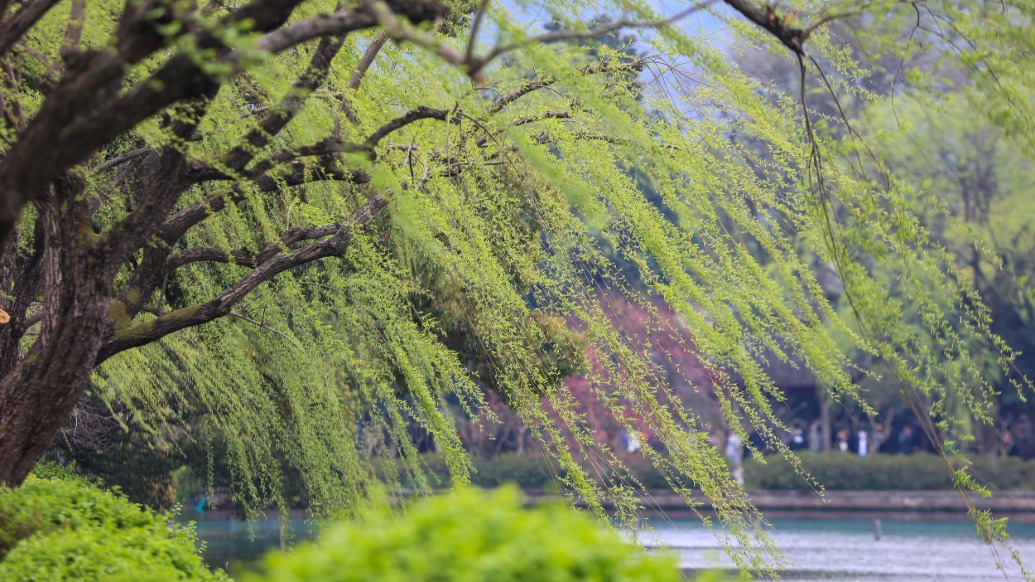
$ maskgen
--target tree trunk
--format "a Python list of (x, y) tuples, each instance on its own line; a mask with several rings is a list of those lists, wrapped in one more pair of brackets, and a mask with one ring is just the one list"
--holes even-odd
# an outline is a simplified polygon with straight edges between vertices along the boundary
[[(83, 202), (61, 202), (69, 197), (53, 195), (59, 190), (78, 192), (74, 184), (60, 184), (39, 204), (47, 252), (43, 269), (45, 293), (39, 341), (0, 381), (0, 484), (15, 486), (22, 482), (59, 431), (86, 388), (99, 351), (110, 330), (108, 322), (112, 292), (112, 275), (102, 271), (102, 261), (92, 253), (91, 236), (87, 208)], [(20, 356), (16, 353), (5, 353), (0, 356), (9, 361)]]
[(829, 399), (825, 391), (821, 389), (819, 398), (820, 404), (820, 418), (821, 426), (822, 444), (821, 451), (828, 452), (832, 450), (832, 441), (833, 437), (832, 428), (832, 420)]

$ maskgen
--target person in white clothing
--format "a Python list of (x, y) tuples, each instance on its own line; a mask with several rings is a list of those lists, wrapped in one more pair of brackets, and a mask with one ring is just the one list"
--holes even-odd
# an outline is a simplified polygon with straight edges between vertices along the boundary
[(857, 451), (859, 456), (864, 457), (868, 455), (868, 432), (864, 429), (860, 429), (857, 434), (858, 442)]
[(742, 440), (737, 434), (731, 432), (727, 438), (726, 449), (726, 455), (730, 462), (733, 468), (732, 475), (739, 485), (744, 485), (743, 454)]
[(642, 447), (642, 443), (641, 436), (639, 431), (634, 430), (629, 432), (628, 436), (628, 440), (627, 451), (630, 453), (634, 453), (638, 451)]

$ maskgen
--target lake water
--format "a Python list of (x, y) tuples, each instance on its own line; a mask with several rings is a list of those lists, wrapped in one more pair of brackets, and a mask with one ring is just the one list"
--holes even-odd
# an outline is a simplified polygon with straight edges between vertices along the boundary
[[(789, 581), (819, 580), (884, 581), (945, 581), (1022, 580), (1018, 570), (1004, 553), (1005, 571), (996, 571), (992, 552), (977, 536), (974, 525), (968, 522), (881, 521), (882, 539), (875, 541), (873, 520), (774, 520), (773, 538), (781, 547), (792, 565), (783, 571), (781, 579)], [(281, 527), (277, 520), (246, 522), (202, 519), (198, 521), (198, 535), (206, 543), (205, 558), (211, 565), (228, 568), (231, 573), (239, 572), (267, 551), (281, 546)], [(652, 520), (653, 535), (641, 535), (642, 542), (649, 547), (663, 546), (677, 553), (685, 571), (732, 568), (732, 562), (723, 553), (714, 535), (696, 521)], [(1014, 547), (1019, 550), (1028, 568), (1035, 566), (1035, 525), (1011, 525), (1010, 530)], [(311, 538), (315, 529), (303, 520), (293, 519), (288, 522), (294, 540)]]
[[(885, 581), (944, 581), (1023, 580), (1019, 570), (1012, 562), (1008, 554), (999, 553), (1006, 562), (1002, 571), (996, 569), (992, 551), (977, 535), (975, 526), (968, 522), (947, 523), (881, 520), (881, 540), (876, 540), (874, 520), (774, 520), (772, 537), (792, 564), (781, 573), (781, 579), (788, 581), (818, 580)], [(683, 568), (689, 571), (732, 568), (732, 562), (719, 548), (714, 535), (697, 522), (676, 522), (653, 524), (655, 534), (641, 537), (646, 546), (665, 546), (678, 554)], [(1012, 546), (1019, 551), (1028, 569), (1035, 567), (1035, 525), (1012, 525), (1010, 529)]]

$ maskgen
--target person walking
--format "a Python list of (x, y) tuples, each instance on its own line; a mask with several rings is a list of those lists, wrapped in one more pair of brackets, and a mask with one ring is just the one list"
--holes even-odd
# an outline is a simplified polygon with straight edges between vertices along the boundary
[(857, 452), (859, 457), (865, 457), (868, 455), (869, 439), (869, 433), (864, 429), (860, 429), (857, 434)]
[(743, 454), (743, 443), (739, 436), (732, 431), (727, 438), (726, 449), (726, 456), (732, 466), (732, 474), (736, 482), (740, 485), (744, 485)]
[(789, 449), (796, 452), (802, 450), (806, 447), (806, 442), (803, 430), (799, 427), (795, 427), (793, 430), (792, 436), (789, 443)]
[(850, 433), (847, 428), (843, 428), (837, 432), (837, 448), (839, 452), (845, 453), (849, 452), (849, 443)]
[(808, 435), (808, 448), (811, 453), (815, 454), (822, 451), (822, 438), (820, 430), (820, 423), (817, 421), (813, 421), (810, 425)]
[(912, 454), (914, 446), (913, 441), (913, 430), (911, 426), (907, 425), (900, 432), (898, 436), (899, 450), (900, 454)]

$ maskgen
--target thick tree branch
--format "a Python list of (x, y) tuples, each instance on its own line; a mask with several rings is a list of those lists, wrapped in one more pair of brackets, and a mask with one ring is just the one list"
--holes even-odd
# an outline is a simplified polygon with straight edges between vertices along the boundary
[[(175, 103), (205, 94), (218, 87), (223, 79), (201, 69), (190, 55), (175, 54), (154, 75), (126, 91), (121, 91), (126, 65), (136, 62), (161, 46), (145, 40), (139, 41), (127, 36), (118, 38), (118, 50), (77, 53), (65, 77), (51, 93), (36, 117), (0, 163), (0, 183), (4, 184), (0, 200), (0, 241), (6, 240), (26, 203), (37, 198), (54, 179), (69, 168), (83, 161), (101, 147), (149, 117)], [(335, 24), (329, 27), (298, 27), (312, 21), (305, 21), (270, 32), (258, 44), (269, 52), (280, 52), (300, 42), (326, 34), (340, 35), (376, 24), (376, 20), (363, 9), (326, 16)], [(248, 21), (255, 31), (271, 30), (283, 24), (299, 0), (257, 0), (234, 12), (226, 19), (227, 26)], [(251, 52), (224, 52), (215, 62), (229, 70), (231, 76), (239, 73), (252, 58)], [(219, 47), (219, 41), (206, 32), (197, 42), (201, 47)], [(116, 35), (128, 35), (133, 29), (125, 16)], [(410, 12), (415, 11), (405, 2), (399, 2), (399, 7)]]
[(764, 8), (760, 7), (752, 0), (724, 0), (725, 3), (740, 13), (756, 25), (770, 33), (795, 54), (804, 55), (804, 43), (807, 39), (808, 33), (802, 29), (789, 26), (782, 17), (777, 14), (772, 6), (766, 4)]
[(468, 58), (471, 74), (481, 70), (492, 61), (506, 53), (534, 44), (542, 44), (567, 40), (588, 39), (593, 39), (624, 28), (661, 28), (672, 24), (713, 4), (715, 0), (708, 0), (698, 3), (668, 18), (655, 21), (640, 21), (625, 19), (621, 19), (584, 31), (557, 31), (530, 37), (519, 42), (498, 46), (481, 58), (471, 58), (469, 49)]
[(23, 3), (13, 16), (0, 24), (0, 55), (5, 55), (19, 42), (32, 26), (38, 22), (49, 10), (58, 4), (60, 0), (30, 0)]
[[(260, 49), (276, 53), (308, 40), (321, 36), (339, 35), (364, 28), (370, 28), (378, 23), (378, 15), (364, 7), (349, 11), (339, 11), (329, 14), (325, 14), (289, 25), (269, 34), (258, 42)], [(447, 8), (437, 0), (392, 0), (377, 8), (386, 8), (393, 19), (395, 15), (403, 16), (415, 24), (438, 19), (447, 15)]]
[(102, 163), (93, 169), (93, 174), (102, 173), (118, 166), (155, 151), (153, 147), (148, 146), (138, 148), (134, 149)]
[(279, 152), (253, 165), (247, 172), (248, 176), (265, 174), (277, 166), (288, 162), (292, 162), (304, 157), (327, 156), (342, 153), (371, 152), (365, 145), (348, 142), (341, 142), (334, 138), (327, 138), (316, 143)]
[(371, 42), (360, 59), (355, 70), (350, 78), (348, 89), (354, 91), (358, 90), (367, 72), (372, 65), (378, 53), (387, 41), (388, 37), (382, 32), (377, 35)]
[[(348, 85), (348, 91), (355, 91), (359, 88), (366, 73), (372, 65), (378, 53), (387, 41), (389, 37), (382, 32), (378, 34), (364, 52), (360, 59)], [(358, 118), (350, 103), (348, 93), (341, 100), (339, 109), (353, 125), (358, 124)], [(341, 122), (339, 117), (335, 122), (334, 137), (340, 140), (341, 132)]]
[(365, 140), (364, 145), (367, 149), (373, 150), (383, 139), (393, 132), (419, 120), (432, 119), (458, 124), (460, 120), (458, 113), (449, 111), (420, 106), (386, 123), (379, 128)]
[(230, 263), (255, 269), (257, 265), (255, 254), (250, 251), (238, 249), (228, 251), (212, 247), (198, 247), (172, 254), (166, 262), (164, 273), (168, 274), (184, 266), (201, 262)]
[[(537, 122), (548, 119), (571, 119), (571, 112), (557, 111), (549, 111), (538, 115), (521, 117), (513, 121), (511, 125), (515, 127)], [(487, 132), (477, 138), (474, 142), (477, 147), (482, 148), (487, 146), (491, 134)]]
[(153, 232), (153, 227), (167, 216), (190, 184), (185, 176), (187, 167), (186, 148), (187, 139), (193, 134), (207, 110), (209, 100), (216, 94), (214, 90), (191, 101), (179, 104), (168, 129), (172, 142), (161, 150), (154, 165), (147, 168), (147, 179), (132, 198), (136, 206), (129, 215), (110, 229), (97, 243), (97, 247), (107, 257), (109, 268), (117, 268), (143, 245)]
[(234, 171), (240, 171), (253, 159), (255, 152), (265, 146), (271, 137), (276, 135), (297, 115), (310, 95), (326, 80), (332, 60), (339, 51), (344, 41), (344, 36), (322, 38), (306, 69), (295, 82), (292, 87), (273, 110), (253, 129), (243, 138), (242, 143), (229, 152), (222, 160), (223, 165)]
[[(547, 76), (525, 83), (517, 89), (509, 93), (501, 95), (496, 99), (490, 107), (490, 112), (497, 112), (528, 94), (550, 86), (556, 83), (556, 78)], [(579, 72), (584, 75), (591, 75), (600, 73), (629, 71), (638, 73), (642, 71), (646, 62), (643, 58), (628, 62), (619, 62), (607, 61), (597, 65), (580, 68)]]
[[(174, 245), (191, 228), (213, 214), (222, 210), (229, 204), (246, 200), (247, 194), (245, 190), (235, 187), (215, 194), (178, 212), (167, 220), (156, 230), (152, 242), (145, 248), (144, 257), (119, 295), (124, 315), (131, 318), (139, 312), (139, 308), (153, 293), (162, 277), (172, 270), (168, 264)], [(263, 175), (254, 181), (259, 194), (318, 181), (351, 181), (357, 183), (367, 183), (370, 177), (360, 172), (344, 172), (331, 167), (319, 168), (300, 167), (287, 174), (278, 176)], [(304, 239), (297, 231), (288, 231), (286, 241), (265, 250), (263, 256), (274, 254), (285, 246)], [(247, 266), (261, 265), (261, 261), (249, 256), (248, 251), (240, 251), (233, 262)], [(205, 251), (207, 259), (197, 258), (222, 262), (232, 262), (230, 257), (220, 258), (217, 254), (223, 250)]]
[(436, 53), (441, 59), (450, 64), (469, 74), (474, 82), (479, 84), (483, 83), (484, 79), (480, 72), (473, 69), (471, 61), (454, 47), (436, 35), (408, 25), (396, 18), (394, 13), (386, 8), (384, 4), (379, 2), (372, 2), (368, 4), (376, 16), (378, 22), (384, 29), (386, 35), (398, 42), (408, 41)]
[(85, 18), (86, 0), (73, 0), (70, 12), (69, 20), (66, 27), (65, 35), (63, 45), (63, 49), (68, 50), (76, 48), (80, 44)]
[(218, 296), (207, 302), (176, 310), (149, 321), (127, 326), (116, 330), (111, 340), (101, 349), (97, 359), (98, 364), (122, 351), (148, 344), (177, 331), (210, 322), (230, 314), (233, 307), (262, 284), (283, 272), (302, 265), (328, 257), (343, 256), (351, 243), (355, 229), (367, 227), (387, 205), (387, 200), (381, 196), (375, 196), (346, 225), (338, 225), (333, 234), (323, 240), (289, 252), (278, 254), (264, 262)]
[(472, 61), (475, 46), (482, 22), (487, 12), (488, 6), (491, 0), (481, 0), (475, 14), (470, 30), (465, 57), (468, 62)]
[[(240, 202), (246, 199), (247, 191), (237, 185), (208, 196), (204, 199), (183, 209), (166, 220), (158, 230), (157, 237), (171, 246), (191, 228), (213, 214), (222, 211), (228, 204)], [(268, 193), (283, 187), (290, 187), (318, 181), (342, 181), (363, 184), (369, 182), (370, 178), (366, 173), (359, 171), (341, 171), (330, 167), (318, 168), (310, 168), (300, 167), (285, 175), (273, 176), (265, 174), (254, 179), (254, 183), (259, 193)]]
[(260, 266), (276, 255), (289, 249), (290, 246), (306, 240), (315, 240), (335, 234), (346, 226), (340, 223), (335, 223), (318, 227), (306, 228), (297, 228), (289, 230), (283, 234), (278, 242), (269, 245), (257, 253), (243, 249), (238, 249), (227, 251), (211, 247), (199, 247), (173, 254), (166, 263), (166, 274), (186, 265), (199, 262), (231, 263), (252, 268)]

